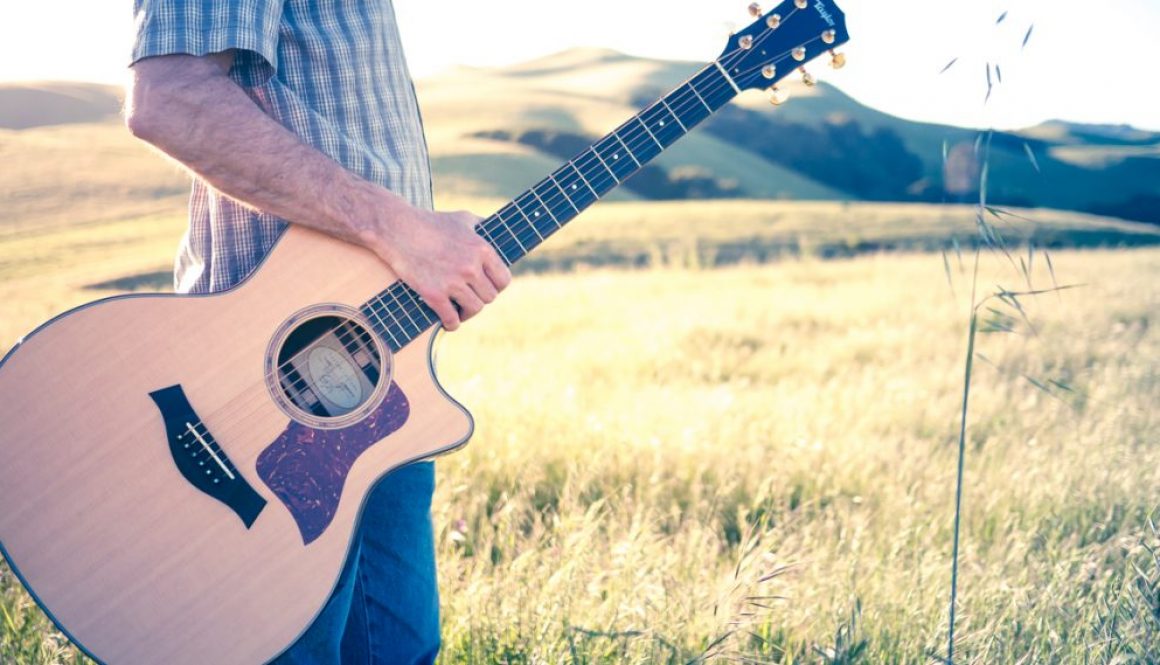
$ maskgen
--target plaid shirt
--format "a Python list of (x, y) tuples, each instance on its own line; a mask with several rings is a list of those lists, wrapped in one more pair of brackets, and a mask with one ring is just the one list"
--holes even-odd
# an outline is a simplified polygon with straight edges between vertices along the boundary
[[(431, 209), (432, 202), (429, 160), (416, 98), (402, 49), (391, 0), (135, 0), (136, 37), (131, 60), (170, 54), (204, 55), (236, 48), (237, 57), (230, 75), (262, 110), (310, 144), (356, 174), (400, 194), (414, 205)], [(174, 265), (177, 292), (198, 293), (225, 290), (242, 280), (261, 263), (287, 225), (274, 216), (252, 212), (195, 178), (189, 206), (190, 223)]]

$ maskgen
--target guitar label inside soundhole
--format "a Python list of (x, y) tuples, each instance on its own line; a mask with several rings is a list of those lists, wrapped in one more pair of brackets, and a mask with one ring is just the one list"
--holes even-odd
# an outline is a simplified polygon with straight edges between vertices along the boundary
[(390, 381), (391, 363), (390, 351), (354, 310), (336, 305), (320, 305), (295, 316), (280, 329), (268, 354), (267, 379), (272, 396), (285, 413), (295, 421), (316, 428), (341, 428), (353, 425), (373, 411), (377, 401), (383, 398)]

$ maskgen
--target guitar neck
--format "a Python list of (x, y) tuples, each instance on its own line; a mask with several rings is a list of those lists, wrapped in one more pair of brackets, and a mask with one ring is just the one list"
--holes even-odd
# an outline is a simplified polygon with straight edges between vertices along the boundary
[[(605, 196), (695, 127), (734, 98), (740, 91), (721, 65), (712, 62), (695, 75), (574, 157), (479, 224), (477, 234), (486, 239), (509, 266), (516, 263), (587, 208)], [(363, 305), (362, 311), (378, 333), (397, 351), (438, 322), (438, 316), (405, 284), (398, 282)]]
[(516, 263), (580, 213), (616, 188), (696, 126), (730, 101), (737, 93), (722, 69), (711, 64), (574, 157), (481, 223), (477, 230), (509, 265)]

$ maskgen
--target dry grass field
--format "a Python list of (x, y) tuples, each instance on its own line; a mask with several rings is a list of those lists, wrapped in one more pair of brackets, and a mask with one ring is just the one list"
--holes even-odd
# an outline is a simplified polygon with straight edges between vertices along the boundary
[[(444, 383), (477, 416), (477, 435), (465, 450), (440, 460), (435, 509), (444, 618), (443, 663), (932, 663), (945, 648), (957, 437), (966, 341), (970, 260), (949, 253), (949, 273), (939, 253), (874, 253), (825, 262), (821, 257), (883, 248), (918, 249), (970, 236), (972, 220), (966, 209), (736, 203), (603, 205), (563, 234), (487, 313), (441, 342), (439, 364)], [(1080, 288), (1024, 301), (1034, 330), (999, 302), (978, 345), (968, 435), (957, 663), (1148, 663), (1160, 653), (1160, 539), (1152, 524), (1160, 495), (1159, 400), (1160, 249), (1053, 251), (1054, 278), (1040, 252), (1029, 269), (1032, 288), (1075, 282)], [(0, 349), (54, 312), (113, 291), (83, 287), (112, 280), (115, 287), (155, 286), (181, 229), (177, 215), (0, 235)], [(55, 663), (79, 661), (7, 571), (0, 567), (0, 663)], [(1149, 236), (1144, 227), (1106, 225), (1093, 218), (1040, 213), (1041, 233)], [(980, 280), (981, 291), (1029, 286), (1006, 258), (985, 255)], [(734, 257), (730, 247), (775, 248)], [(898, 238), (927, 238), (927, 244), (894, 242)]]

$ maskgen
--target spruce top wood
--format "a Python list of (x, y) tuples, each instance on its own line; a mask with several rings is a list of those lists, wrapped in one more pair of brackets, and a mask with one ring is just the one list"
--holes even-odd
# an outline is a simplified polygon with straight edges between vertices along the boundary
[[(268, 661), (291, 645), (316, 616), (337, 582), (365, 497), (375, 482), (394, 467), (455, 449), (467, 442), (473, 428), (470, 414), (441, 390), (430, 356), (438, 317), (371, 252), (299, 226), (291, 226), (258, 270), (234, 289), (210, 296), (136, 295), (106, 299), (59, 315), (16, 345), (0, 364), (0, 548), (16, 574), (60, 629), (91, 657), (107, 663), (211, 663), (249, 665)], [(842, 14), (831, 0), (787, 0), (766, 14), (751, 6), (756, 21), (732, 37), (717, 59), (481, 222), (477, 230), (510, 266), (747, 88), (768, 87), (848, 39)]]

